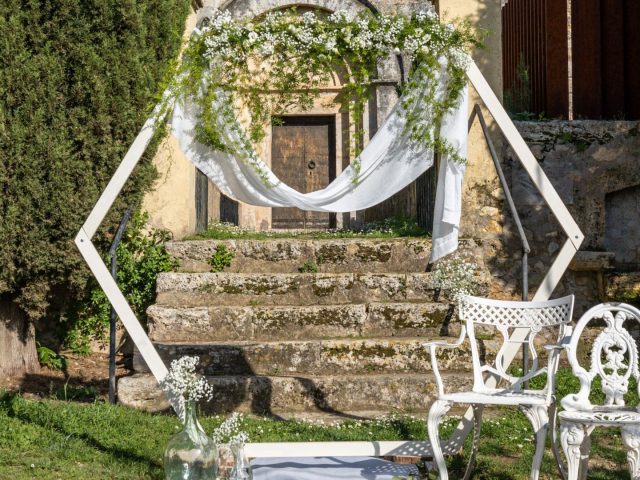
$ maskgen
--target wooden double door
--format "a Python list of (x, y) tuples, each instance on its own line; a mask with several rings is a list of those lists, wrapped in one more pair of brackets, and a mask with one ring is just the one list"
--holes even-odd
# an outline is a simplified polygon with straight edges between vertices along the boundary
[[(279, 118), (272, 128), (272, 170), (282, 181), (300, 192), (306, 193), (325, 188), (336, 176), (335, 117), (331, 116), (286, 116)], [(335, 227), (335, 214), (303, 211), (296, 208), (272, 208), (272, 228), (287, 229), (323, 229)]]

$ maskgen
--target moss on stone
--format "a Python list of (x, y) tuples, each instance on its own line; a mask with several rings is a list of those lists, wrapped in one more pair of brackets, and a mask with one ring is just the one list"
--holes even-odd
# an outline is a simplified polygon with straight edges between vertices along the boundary
[(330, 263), (337, 264), (344, 263), (347, 256), (347, 249), (346, 245), (332, 244), (322, 245), (317, 251), (315, 255), (318, 264), (326, 264)]
[(391, 246), (388, 244), (378, 244), (370, 245), (362, 244), (358, 245), (358, 249), (355, 255), (359, 259), (364, 262), (388, 262), (391, 257)]
[(317, 284), (313, 284), (312, 289), (315, 295), (321, 297), (325, 297), (331, 295), (336, 289), (336, 285), (334, 284), (326, 286), (321, 286)]

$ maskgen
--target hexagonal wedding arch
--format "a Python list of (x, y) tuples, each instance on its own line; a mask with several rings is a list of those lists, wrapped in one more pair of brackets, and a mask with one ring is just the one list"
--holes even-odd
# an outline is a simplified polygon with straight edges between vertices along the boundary
[[(146, 149), (157, 127), (161, 109), (157, 107), (145, 123), (75, 238), (77, 246), (154, 376), (159, 381), (164, 378), (168, 370), (92, 242), (92, 238)], [(521, 163), (567, 235), (567, 239), (535, 294), (532, 300), (545, 300), (549, 298), (581, 244), (584, 236), (544, 172), (538, 163), (475, 63), (470, 62), (466, 73), (469, 80), (516, 154)], [(247, 454), (252, 457), (267, 457), (282, 456), (282, 452), (287, 452), (287, 456), (368, 456), (411, 455), (430, 456), (429, 442), (407, 441), (367, 441), (360, 442), (264, 443), (247, 445)], [(458, 427), (443, 448), (445, 452), (453, 453), (459, 449), (473, 426), (471, 409), (469, 409)], [(513, 333), (511, 347), (504, 355), (508, 365), (518, 353), (518, 343), (525, 339), (528, 329), (516, 329)], [(174, 397), (171, 403), (177, 408), (179, 403)], [(496, 382), (491, 376), (487, 384)]]

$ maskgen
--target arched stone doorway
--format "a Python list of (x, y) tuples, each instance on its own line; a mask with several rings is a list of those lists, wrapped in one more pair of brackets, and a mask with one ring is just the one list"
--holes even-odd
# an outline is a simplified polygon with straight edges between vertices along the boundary
[[(343, 74), (338, 71), (330, 72), (331, 80), (321, 90), (321, 94), (312, 109), (305, 111), (291, 109), (282, 119), (284, 124), (266, 126), (267, 134), (265, 140), (255, 148), (260, 155), (279, 177), (296, 189), (305, 192), (323, 188), (350, 163), (355, 132), (349, 113), (349, 104), (341, 96)], [(363, 212), (335, 215), (310, 212), (302, 212), (292, 208), (276, 209), (239, 204), (221, 195), (220, 200), (220, 220), (238, 224), (242, 227), (261, 230), (276, 228), (298, 229), (303, 228), (338, 228), (348, 226), (355, 220), (363, 219)], [(364, 137), (360, 140), (365, 144), (374, 134), (398, 100), (398, 86), (403, 77), (402, 59), (391, 57), (380, 60), (370, 98), (363, 117), (358, 122)], [(325, 14), (339, 10), (356, 13), (368, 10), (377, 11), (371, 3), (365, 0), (301, 0), (293, 1), (265, 0), (232, 0), (220, 3), (219, 8), (230, 12), (235, 19), (259, 18), (271, 11), (297, 8), (300, 14), (311, 9)], [(317, 158), (310, 158), (319, 151), (324, 152)]]

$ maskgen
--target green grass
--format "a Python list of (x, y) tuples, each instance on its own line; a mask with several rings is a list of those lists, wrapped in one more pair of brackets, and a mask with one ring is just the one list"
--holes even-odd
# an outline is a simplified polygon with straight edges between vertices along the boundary
[[(148, 414), (102, 403), (85, 404), (55, 400), (28, 400), (16, 394), (1, 394), (0, 399), (0, 479), (162, 479), (162, 453), (167, 440), (179, 427), (179, 421), (173, 416)], [(254, 417), (243, 417), (243, 428), (254, 442), (281, 441), (388, 440), (421, 440), (426, 438), (424, 421), (418, 417), (392, 416), (374, 421), (348, 420), (340, 424), (328, 426), (316, 422), (284, 421)], [(511, 409), (491, 410), (483, 425), (475, 480), (527, 479), (534, 448), (532, 429), (523, 415)], [(617, 430), (598, 429), (594, 432), (589, 479), (600, 480), (628, 479), (625, 454)], [(559, 478), (549, 448), (543, 463), (541, 479)], [(577, 390), (578, 382), (563, 371), (559, 378), (559, 395)], [(464, 454), (449, 459), (451, 478), (460, 478), (466, 462)], [(201, 423), (210, 433), (224, 418), (218, 416), (201, 418)], [(450, 431), (458, 420), (450, 417), (443, 426), (443, 431)], [(632, 395), (631, 402), (637, 402), (637, 395)]]
[(238, 239), (253, 240), (280, 239), (330, 239), (353, 238), (366, 238), (379, 239), (403, 237), (421, 237), (426, 235), (426, 231), (419, 226), (414, 220), (402, 218), (392, 218), (365, 224), (362, 228), (355, 229), (310, 231), (257, 231), (238, 227), (232, 224), (224, 223), (211, 224), (208, 230), (197, 235), (188, 237), (187, 240), (211, 239), (216, 240)]

